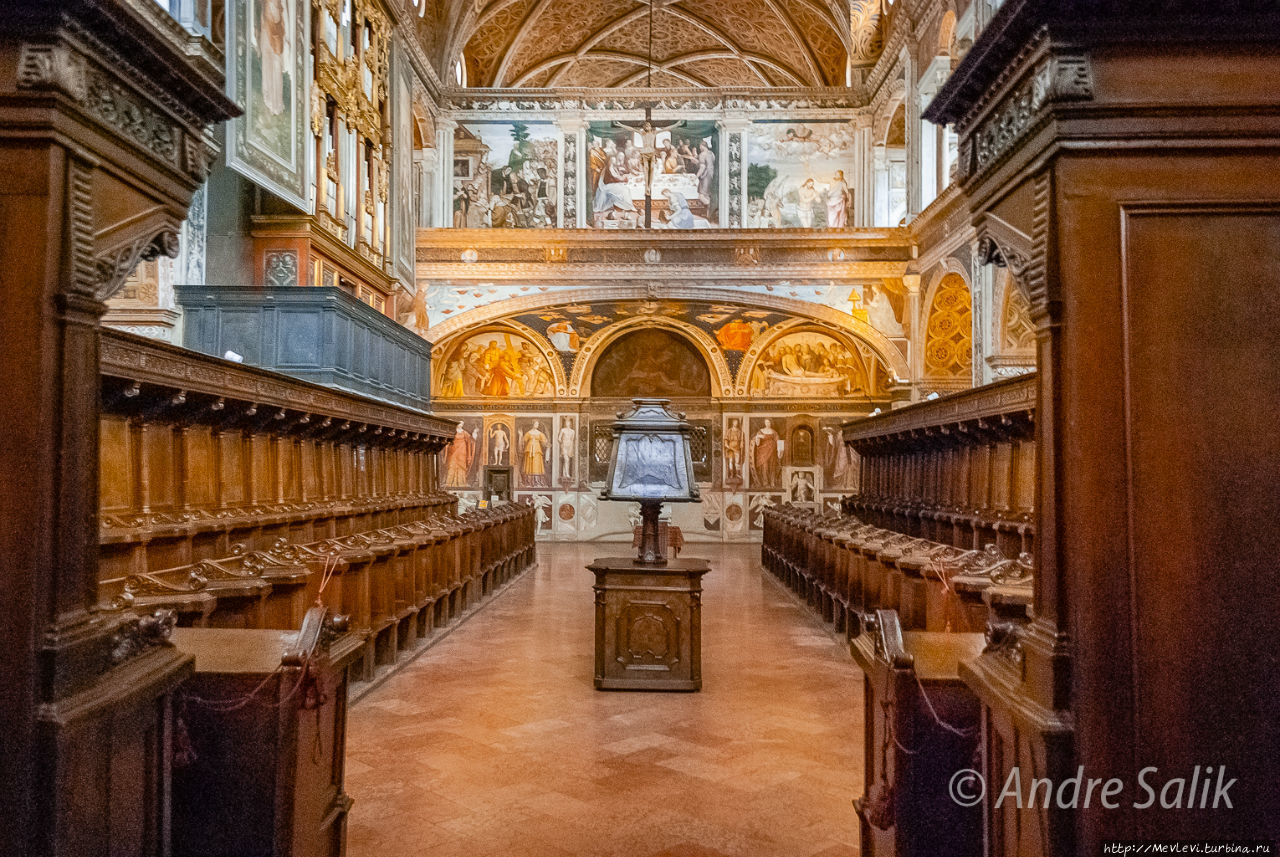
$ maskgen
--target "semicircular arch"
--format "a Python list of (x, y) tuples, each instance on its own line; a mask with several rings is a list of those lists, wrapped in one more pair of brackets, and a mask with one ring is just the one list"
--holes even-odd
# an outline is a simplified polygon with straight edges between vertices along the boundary
[(451, 358), (455, 356), (459, 347), (469, 339), (489, 333), (512, 333), (531, 343), (548, 365), (555, 395), (562, 397), (567, 395), (567, 380), (565, 371), (557, 351), (545, 337), (532, 328), (512, 319), (498, 321), (459, 331), (432, 347), (432, 392), (442, 390), (446, 384), (445, 375)]
[[(423, 336), (430, 341), (444, 341), (461, 331), (496, 322), (513, 315), (570, 304), (613, 301), (646, 300), (681, 300), (733, 304), (752, 308), (771, 309), (816, 322), (848, 334), (867, 344), (889, 369), (892, 376), (903, 379), (911, 378), (912, 374), (906, 357), (890, 338), (868, 322), (827, 306), (809, 301), (772, 294), (699, 286), (670, 285), (656, 290), (644, 285), (579, 288), (525, 295), (496, 302), (463, 312), (429, 328)], [(569, 386), (574, 387), (571, 374)]]
[(812, 332), (829, 336), (858, 357), (861, 364), (863, 379), (870, 394), (872, 366), (868, 365), (868, 358), (880, 365), (891, 381), (896, 375), (879, 353), (864, 340), (849, 331), (801, 318), (797, 318), (774, 326), (744, 353), (736, 381), (736, 391), (739, 396), (752, 396), (749, 386), (751, 377), (762, 356), (771, 348), (787, 336), (796, 333)]
[(630, 333), (645, 329), (663, 329), (677, 333), (690, 342), (707, 365), (713, 398), (724, 398), (732, 395), (733, 386), (728, 364), (720, 347), (706, 332), (684, 321), (664, 316), (638, 316), (617, 321), (599, 330), (581, 349), (574, 363), (568, 386), (570, 397), (589, 396), (589, 383), (599, 359), (612, 343)]

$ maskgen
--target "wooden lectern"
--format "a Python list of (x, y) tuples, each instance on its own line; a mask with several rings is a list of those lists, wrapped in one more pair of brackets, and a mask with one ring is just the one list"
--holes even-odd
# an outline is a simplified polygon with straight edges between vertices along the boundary
[(696, 691), (701, 689), (700, 639), (701, 577), (711, 569), (706, 561), (698, 559), (668, 560), (665, 542), (660, 537), (659, 517), (662, 502), (692, 502), (700, 499), (693, 475), (689, 438), (692, 428), (681, 414), (668, 411), (669, 399), (635, 399), (631, 412), (621, 413), (613, 428), (613, 453), (603, 499), (640, 502), (641, 524), (637, 558), (601, 558), (587, 567), (595, 574), (596, 631), (595, 640), (595, 687), (602, 690)]

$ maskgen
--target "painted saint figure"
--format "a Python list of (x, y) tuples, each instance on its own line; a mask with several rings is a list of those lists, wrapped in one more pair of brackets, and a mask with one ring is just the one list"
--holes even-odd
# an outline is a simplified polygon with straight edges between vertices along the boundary
[(507, 453), (510, 447), (510, 436), (505, 426), (497, 424), (490, 430), (489, 435), (491, 454), (491, 464), (496, 465), (505, 464)]
[(715, 176), (715, 156), (708, 141), (703, 140), (699, 147), (697, 175), (699, 199), (710, 209), (711, 197), (711, 191)]
[(731, 419), (723, 439), (723, 447), (727, 477), (731, 481), (741, 481), (745, 436), (738, 419)]
[(827, 211), (827, 227), (832, 228), (844, 228), (848, 226), (848, 212), (851, 193), (845, 179), (843, 170), (837, 170), (835, 176), (828, 188), (826, 201)]
[(764, 424), (755, 434), (751, 440), (753, 488), (778, 488), (781, 483), (781, 443), (777, 431), (773, 428), (771, 419), (765, 419)]
[(256, 36), (256, 43), (261, 65), (263, 103), (271, 115), (280, 115), (284, 110), (284, 86), (286, 39), (286, 19), (285, 0), (262, 0)]
[(798, 200), (797, 214), (801, 228), (812, 228), (814, 224), (815, 207), (819, 199), (819, 194), (812, 178), (807, 178), (797, 192)]
[(466, 431), (461, 422), (456, 429), (455, 437), (449, 447), (447, 455), (445, 486), (450, 488), (465, 487), (468, 483), (472, 465), (475, 456), (476, 442), (474, 436)]
[(570, 321), (558, 321), (548, 326), (547, 335), (555, 348), (562, 352), (578, 352), (580, 345), (580, 336)]
[(535, 420), (531, 429), (523, 435), (521, 442), (522, 464), (522, 474), (526, 485), (533, 486), (543, 486), (547, 485), (545, 464), (550, 455), (549, 440), (546, 434), (541, 431), (541, 425), (540, 421)]
[(559, 467), (561, 478), (565, 480), (572, 480), (574, 470), (576, 433), (570, 418), (562, 418), (561, 427), (557, 435), (557, 440), (560, 458)]

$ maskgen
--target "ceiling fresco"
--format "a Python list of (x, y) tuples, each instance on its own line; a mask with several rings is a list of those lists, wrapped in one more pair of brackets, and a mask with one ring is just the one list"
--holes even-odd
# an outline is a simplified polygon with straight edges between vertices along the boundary
[[(733, 87), (838, 86), (845, 83), (848, 54), (848, 10), (843, 5), (819, 0), (768, 0), (747, 4), (736, 0), (653, 0), (653, 87)], [(462, 20), (453, 45), (468, 61), (468, 85), (485, 87), (647, 86), (651, 3), (640, 0), (491, 0), (477, 3)]]

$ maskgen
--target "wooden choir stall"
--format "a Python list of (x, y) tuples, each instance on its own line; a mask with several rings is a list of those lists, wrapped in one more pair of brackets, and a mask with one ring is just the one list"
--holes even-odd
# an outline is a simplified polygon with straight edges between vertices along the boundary
[(981, 709), (977, 695), (960, 680), (962, 664), (1005, 640), (1029, 621), (1034, 563), (1034, 423), (1036, 378), (1033, 374), (911, 406), (845, 426), (843, 439), (860, 459), (860, 485), (839, 513), (786, 505), (765, 512), (762, 557), (765, 567), (798, 593), (819, 616), (847, 635), (852, 655), (864, 672), (865, 792), (857, 798), (862, 852), (868, 855), (979, 855), (984, 834), (978, 805), (960, 806), (948, 796), (953, 774), (970, 766), (980, 742)]
[(171, 636), (173, 656), (194, 667), (194, 676), (174, 687), (167, 741), (173, 749), (172, 853), (178, 857), (234, 854), (246, 857), (318, 857), (343, 853), (349, 799), (342, 788), (346, 701), (535, 563), (533, 507), (510, 504), (458, 514), (455, 497), (438, 490), (437, 454), (453, 433), (453, 423), (416, 411), (107, 329), (101, 333), (100, 508), (97, 577), (98, 609), (103, 615), (142, 616), (143, 626)]

